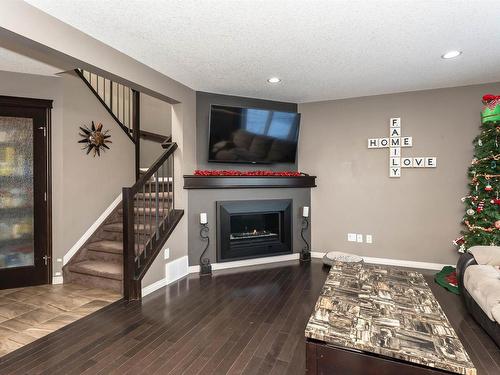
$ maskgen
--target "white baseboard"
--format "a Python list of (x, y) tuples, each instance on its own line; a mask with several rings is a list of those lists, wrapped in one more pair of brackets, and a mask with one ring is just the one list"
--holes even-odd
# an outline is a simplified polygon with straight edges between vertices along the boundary
[(154, 283), (142, 288), (141, 293), (142, 291), (142, 297), (144, 297), (153, 292), (167, 285), (167, 281), (166, 278), (162, 278), (164, 279), (159, 280)]
[(63, 276), (53, 276), (52, 279), (52, 284), (63, 284)]
[[(444, 266), (448, 266), (448, 264), (433, 263), (416, 261), (403, 260), (384, 258), (368, 257), (362, 256), (362, 257), (366, 263), (377, 264), (398, 266), (412, 268), (434, 270), (441, 270)], [(311, 252), (311, 256), (314, 258), (322, 258), (327, 253), (321, 252)]]
[(90, 227), (83, 235), (71, 248), (63, 257), (63, 265), (67, 264), (69, 261), (78, 251), (92, 235), (97, 229), (111, 213), (120, 203), (122, 200), (122, 195), (120, 194), (111, 204), (99, 217)]
[(142, 296), (144, 297), (151, 293), (172, 283), (188, 275), (188, 257), (184, 256), (166, 264), (165, 267), (165, 277), (143, 288), (142, 289)]
[[(218, 270), (249, 266), (265, 264), (295, 260), (299, 260), (299, 253), (295, 253), (286, 255), (267, 257), (259, 258), (244, 260), (230, 262), (216, 263), (212, 263), (212, 270)], [(196, 265), (192, 266), (189, 266), (189, 273), (198, 273), (200, 269), (200, 265)]]

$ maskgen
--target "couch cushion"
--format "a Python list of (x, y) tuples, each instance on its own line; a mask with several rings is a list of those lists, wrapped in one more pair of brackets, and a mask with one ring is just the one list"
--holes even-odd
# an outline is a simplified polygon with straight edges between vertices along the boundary
[(500, 246), (472, 246), (468, 251), (473, 255), (475, 259), (478, 264), (486, 265), (493, 265), (500, 266)]
[(495, 320), (500, 323), (496, 318), (500, 318), (498, 315), (500, 306), (500, 271), (493, 266), (489, 265), (472, 265), (465, 270), (464, 281), (464, 285), (468, 292), (491, 320)]

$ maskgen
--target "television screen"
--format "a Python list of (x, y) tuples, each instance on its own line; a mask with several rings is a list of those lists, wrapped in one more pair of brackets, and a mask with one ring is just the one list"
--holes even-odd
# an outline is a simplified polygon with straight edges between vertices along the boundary
[(260, 109), (212, 105), (210, 116), (209, 149), (209, 161), (218, 162), (253, 163), (295, 163), (296, 154), (299, 130), (300, 114), (293, 112), (284, 112)]

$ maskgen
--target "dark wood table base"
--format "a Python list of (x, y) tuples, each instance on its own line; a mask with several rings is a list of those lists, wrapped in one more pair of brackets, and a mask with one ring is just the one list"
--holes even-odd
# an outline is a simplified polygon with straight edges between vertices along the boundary
[(320, 374), (337, 375), (436, 375), (451, 374), (450, 372), (417, 365), (406, 362), (395, 360), (357, 351), (329, 346), (316, 340), (306, 339), (306, 375)]

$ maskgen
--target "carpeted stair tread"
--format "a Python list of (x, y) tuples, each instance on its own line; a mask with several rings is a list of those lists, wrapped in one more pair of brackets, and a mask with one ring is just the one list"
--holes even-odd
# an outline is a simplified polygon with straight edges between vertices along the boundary
[(90, 243), (86, 246), (88, 250), (96, 251), (115, 254), (122, 254), (123, 252), (123, 242), (119, 241), (101, 240), (102, 241), (98, 241)]
[[(134, 207), (134, 212), (137, 214), (144, 214), (148, 215), (149, 213), (154, 214), (156, 214), (156, 209), (155, 207), (149, 208), (151, 207)], [(160, 201), (158, 212), (160, 215), (168, 211), (167, 204), (165, 204), (165, 207), (162, 207), (162, 203)], [(118, 212), (121, 216), (123, 213), (123, 209), (119, 207)]]
[(92, 260), (86, 260), (70, 265), (69, 270), (72, 272), (106, 278), (118, 280), (122, 280), (123, 266), (121, 263), (106, 262), (102, 261)]
[[(103, 228), (104, 230), (112, 232), (117, 232), (122, 233), (123, 231), (123, 223), (119, 222), (115, 223), (113, 223), (104, 225)], [(154, 229), (156, 227), (153, 225), (146, 224), (139, 223), (141, 224), (135, 224), (134, 226), (136, 230), (143, 231), (147, 230), (146, 231)]]

